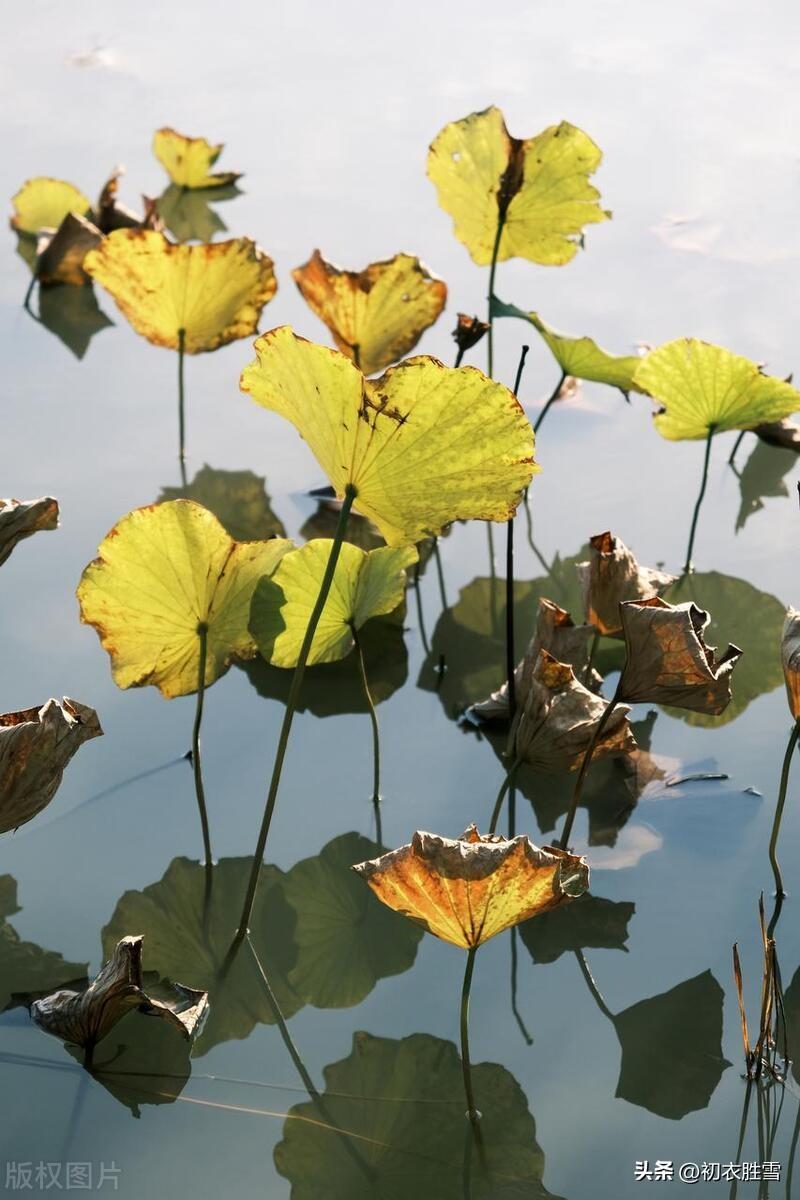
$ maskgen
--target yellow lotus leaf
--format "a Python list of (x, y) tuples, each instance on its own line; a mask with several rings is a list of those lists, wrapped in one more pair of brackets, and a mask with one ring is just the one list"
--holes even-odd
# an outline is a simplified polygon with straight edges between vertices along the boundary
[(498, 836), (482, 836), (472, 824), (458, 840), (416, 831), (410, 844), (353, 867), (385, 904), (419, 924), (439, 938), (465, 949), (476, 947), (498, 933), (529, 918), (551, 910), (587, 891), (590, 871), (584, 859), (555, 848), (539, 849), (524, 835), (508, 839)]
[(189, 189), (203, 189), (229, 186), (241, 178), (241, 174), (232, 172), (210, 173), (224, 148), (224, 144), (211, 144), (203, 138), (183, 135), (171, 128), (165, 127), (155, 132), (152, 146), (155, 156), (165, 169), (173, 183)]
[(782, 663), (789, 705), (790, 709), (795, 720), (800, 720), (800, 611), (790, 607), (787, 611), (782, 634), (781, 649)]
[(297, 337), (286, 325), (261, 336), (255, 343), (257, 359), (242, 372), (241, 387), (258, 403), (290, 420), (307, 442), (340, 498), (350, 484), (356, 491), (355, 507), (376, 524), (389, 545), (413, 543), (439, 533), (444, 526), (458, 519), (506, 520), (512, 515), (535, 470), (533, 431), (513, 392), (471, 367), (450, 368), (425, 355), (409, 359), (374, 381), (367, 380), (346, 356)]
[(250, 239), (242, 238), (206, 245), (175, 245), (158, 231), (122, 229), (112, 233), (84, 259), (84, 269), (110, 292), (120, 310), (136, 331), (156, 345), (179, 350), (180, 334), (183, 330), (183, 348), (189, 355), (209, 351), (255, 332), (263, 306), (273, 297), (277, 289), (272, 260)]
[(656, 427), (665, 438), (673, 440), (705, 439), (712, 429), (716, 433), (736, 429), (750, 429), (760, 424), (779, 421), (800, 409), (800, 392), (783, 380), (764, 374), (758, 365), (723, 348), (697, 339), (684, 338), (670, 342), (650, 352), (640, 361), (635, 374), (635, 386), (649, 394), (660, 407), (654, 416)]
[(85, 568), (77, 592), (83, 622), (93, 625), (111, 658), (113, 679), (121, 689), (153, 684), (168, 698), (197, 690), (200, 658), (200, 627), (206, 627), (207, 648), (204, 683), (209, 687), (228, 667), (233, 658), (253, 657), (257, 649), (247, 627), (253, 590), (260, 577), (271, 572), (292, 544), (287, 539), (237, 543), (209, 511), (190, 500), (175, 500), (134, 510), (121, 519), (100, 545), (98, 558)]
[[(331, 587), (309, 652), (308, 665), (337, 661), (345, 657), (354, 646), (353, 626), (358, 631), (370, 618), (394, 612), (404, 598), (406, 581), (405, 568), (418, 560), (415, 547), (384, 547), (367, 552), (345, 541), (341, 547)], [(295, 667), (327, 565), (333, 543), (331, 539), (318, 538), (284, 556), (271, 576), (262, 578), (256, 586), (251, 605), (250, 630), (263, 657), (274, 666)]]
[(78, 188), (68, 182), (47, 177), (36, 177), (27, 181), (12, 199), (14, 211), (10, 221), (12, 227), (21, 233), (36, 235), (41, 229), (58, 229), (65, 216), (71, 213), (81, 216), (91, 213), (91, 202)]
[(316, 249), (308, 262), (292, 271), (292, 276), (309, 307), (327, 325), (339, 350), (352, 359), (365, 375), (370, 375), (401, 359), (415, 346), (424, 330), (434, 323), (443, 310), (447, 296), (446, 283), (430, 274), (418, 258), (401, 253), (388, 260), (371, 263), (360, 272), (344, 270), (327, 262)]
[(510, 137), (501, 110), (492, 107), (445, 126), (431, 144), (428, 159), (428, 176), (435, 185), (441, 207), (453, 217), (455, 233), (479, 266), (491, 264), (499, 220), (504, 216), (504, 225), (498, 248), (497, 262), (519, 256), (544, 265), (563, 265), (575, 257), (585, 225), (604, 221), (611, 216), (599, 206), (599, 192), (588, 180), (601, 163), (602, 152), (582, 130), (564, 121), (525, 141)]

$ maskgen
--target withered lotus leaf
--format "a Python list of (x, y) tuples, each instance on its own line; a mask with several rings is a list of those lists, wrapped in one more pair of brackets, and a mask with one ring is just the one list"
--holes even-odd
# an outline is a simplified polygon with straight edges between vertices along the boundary
[[(576, 677), (572, 667), (558, 661), (543, 649), (528, 675), (525, 700), (521, 709), (515, 737), (515, 756), (524, 762), (554, 772), (577, 769), (581, 764), (597, 725), (606, 710), (607, 702), (582, 684)], [(595, 747), (593, 758), (625, 754), (637, 748), (628, 720), (629, 708), (625, 705), (616, 705)]]
[(224, 144), (212, 144), (202, 137), (191, 137), (181, 134), (169, 127), (163, 127), (155, 132), (152, 146), (154, 155), (166, 170), (172, 182), (182, 187), (193, 189), (203, 189), (229, 186), (241, 178), (241, 174), (229, 172), (210, 173), (224, 148)]
[(226, 671), (234, 657), (252, 657), (257, 649), (248, 628), (251, 595), (260, 577), (271, 572), (293, 543), (281, 538), (251, 542), (235, 542), (212, 513), (191, 500), (175, 500), (134, 510), (121, 519), (101, 543), (98, 557), (84, 569), (77, 591), (83, 622), (93, 626), (110, 656), (114, 680), (120, 688), (154, 685), (168, 698), (197, 691), (201, 627), (205, 627), (207, 644), (205, 683), (208, 687)]
[(449, 368), (425, 355), (409, 359), (374, 381), (366, 379), (345, 355), (301, 339), (286, 325), (261, 336), (255, 343), (257, 358), (242, 372), (241, 387), (258, 403), (290, 420), (312, 450), (340, 498), (350, 484), (356, 491), (355, 508), (374, 521), (389, 545), (416, 543), (458, 519), (506, 520), (512, 515), (535, 470), (533, 430), (512, 392), (471, 367)]
[(590, 558), (576, 566), (583, 596), (586, 620), (603, 634), (612, 636), (622, 633), (619, 606), (622, 601), (640, 599), (657, 594), (674, 582), (676, 577), (658, 569), (641, 566), (627, 546), (610, 532), (606, 531), (590, 539)]
[(118, 165), (112, 172), (101, 191), (96, 208), (95, 222), (99, 230), (104, 234), (108, 234), (117, 229), (126, 228), (159, 228), (159, 216), (154, 202), (143, 196), (144, 213), (140, 216), (118, 200), (119, 182), (124, 173), (124, 167)]
[(177, 245), (155, 230), (118, 229), (84, 258), (84, 270), (108, 291), (135, 330), (156, 345), (179, 350), (182, 333), (185, 353), (193, 354), (210, 351), (255, 332), (262, 309), (278, 290), (271, 259), (248, 237), (205, 245)]
[(452, 334), (459, 350), (463, 353), (472, 348), (480, 341), (490, 328), (489, 324), (475, 316), (462, 313), (457, 313), (457, 324)]
[(307, 304), (331, 332), (337, 348), (353, 360), (365, 375), (370, 375), (401, 359), (415, 346), (423, 332), (436, 321), (443, 309), (447, 298), (447, 284), (431, 274), (417, 257), (401, 253), (388, 260), (371, 263), (361, 271), (344, 270), (325, 260), (317, 248), (308, 262), (292, 271), (292, 276)]
[(0, 565), (6, 561), (17, 544), (22, 540), (41, 530), (51, 531), (57, 528), (59, 517), (58, 501), (51, 497), (42, 497), (34, 500), (26, 501), (10, 498), (0, 499)]
[(37, 249), (36, 276), (43, 285), (60, 284), (82, 286), (91, 282), (83, 267), (85, 255), (102, 241), (103, 236), (99, 229), (86, 218), (70, 213), (64, 219), (55, 234), (41, 239)]
[(765, 443), (800, 453), (800, 426), (786, 417), (781, 420), (763, 423), (754, 427), (752, 431)]
[(42, 706), (0, 715), (0, 833), (9, 832), (30, 821), (50, 803), (59, 787), (65, 767), (82, 744), (103, 734), (95, 709), (65, 697), (60, 701), (51, 698)]
[(709, 614), (690, 602), (674, 606), (655, 596), (643, 600), (622, 602), (620, 608), (627, 655), (619, 686), (619, 697), (630, 702), (660, 703), (718, 716), (731, 700), (730, 675), (742, 652), (737, 646), (729, 645), (723, 656), (717, 660), (714, 648), (705, 645), (703, 633), (710, 619)]
[(410, 844), (353, 867), (385, 904), (416, 922), (437, 937), (465, 949), (476, 947), (501, 931), (577, 897), (588, 889), (589, 869), (584, 859), (554, 848), (540, 849), (524, 835), (509, 839), (498, 836), (482, 836), (473, 824), (456, 840), (417, 830)]
[(800, 611), (790, 607), (787, 611), (783, 631), (781, 649), (782, 662), (789, 706), (795, 720), (800, 720)]
[(599, 192), (588, 180), (601, 163), (602, 152), (584, 132), (565, 120), (524, 141), (510, 136), (500, 109), (491, 107), (444, 126), (431, 145), (428, 158), (428, 175), (436, 188), (441, 207), (453, 217), (455, 233), (479, 266), (491, 263), (500, 215), (506, 219), (498, 247), (497, 262), (518, 256), (545, 265), (563, 265), (576, 255), (585, 225), (607, 220), (611, 215), (599, 206)]
[(81, 216), (91, 213), (91, 202), (78, 188), (68, 182), (48, 177), (35, 177), (25, 182), (12, 199), (13, 213), (9, 224), (20, 233), (36, 236), (43, 229), (56, 230), (66, 216), (71, 213)]
[(201, 1024), (208, 1006), (207, 993), (176, 984), (172, 995), (166, 1000), (154, 998), (144, 990), (142, 971), (142, 936), (127, 936), (118, 943), (110, 959), (84, 993), (64, 989), (33, 1003), (31, 1010), (32, 1018), (42, 1029), (70, 1044), (90, 1048), (100, 1042), (122, 1018), (135, 1008), (165, 1020), (187, 1040), (192, 1040)]

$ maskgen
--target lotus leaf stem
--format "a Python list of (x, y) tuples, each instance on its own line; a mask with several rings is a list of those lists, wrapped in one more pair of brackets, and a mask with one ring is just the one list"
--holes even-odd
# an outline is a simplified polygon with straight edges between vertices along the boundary
[(373, 754), (373, 782), (372, 803), (375, 815), (376, 829), (376, 840), (379, 845), (383, 845), (382, 837), (380, 779), (380, 743), (379, 726), (373, 698), (370, 690), (362, 644), (360, 640), (354, 623), (350, 623), (354, 641), (364, 695), (367, 704), (372, 730)]
[(594, 752), (602, 734), (620, 698), (620, 684), (598, 721), (584, 755), (578, 774), (566, 818), (563, 832), (559, 844), (561, 850), (566, 850), (572, 830), (577, 809), (581, 796), (585, 780)]
[(693, 569), (692, 556), (699, 515), (706, 490), (712, 441), (716, 426), (710, 425), (708, 431), (705, 450), (703, 472), (700, 490), (695, 506), (691, 525), (686, 557), (683, 573), (688, 575)]
[(199, 644), (198, 678), (195, 715), (193, 726), (191, 756), (196, 797), (200, 817), (204, 850), (205, 870), (205, 894), (206, 908), (210, 897), (213, 863), (208, 816), (202, 776), (200, 742), (200, 736), (204, 705), (208, 626), (202, 621), (197, 628)]
[(553, 404), (557, 401), (567, 376), (563, 370), (554, 389), (545, 403), (534, 424), (534, 433), (538, 433), (543, 422)]
[(769, 846), (769, 856), (774, 876), (777, 896), (782, 899), (786, 895), (783, 885), (782, 877), (776, 853), (776, 848), (785, 804), (789, 778), (794, 750), (800, 738), (800, 719), (793, 725), (786, 748), (781, 773), (778, 797)]
[(178, 390), (179, 412), (179, 460), (183, 485), (186, 486), (185, 463), (185, 398), (184, 375), (185, 340), (185, 330), (181, 328), (178, 332)]
[(460, 1015), (460, 1033), (462, 1068), (465, 1093), (468, 1107), (467, 1115), (477, 1135), (478, 1123), (481, 1117), (475, 1102), (472, 1079), (469, 1045), (469, 1001), (477, 947), (473, 946), (468, 951), (461, 996)]

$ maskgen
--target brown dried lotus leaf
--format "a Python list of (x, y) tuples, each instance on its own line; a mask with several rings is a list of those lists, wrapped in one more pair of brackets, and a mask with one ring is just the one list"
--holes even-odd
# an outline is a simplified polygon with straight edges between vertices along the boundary
[(770, 445), (793, 450), (800, 453), (800, 427), (788, 417), (778, 421), (764, 423), (754, 427), (753, 431), (764, 442)]
[(622, 626), (619, 611), (619, 602), (645, 598), (663, 590), (675, 581), (676, 577), (658, 569), (641, 566), (631, 551), (610, 530), (590, 538), (590, 558), (576, 567), (583, 595), (586, 620), (606, 636), (620, 635)]
[[(521, 710), (515, 741), (515, 756), (531, 765), (555, 772), (578, 769), (582, 761), (596, 727), (607, 707), (607, 702), (580, 683), (569, 665), (557, 662), (549, 652), (542, 650), (530, 677), (530, 685)], [(628, 720), (629, 707), (623, 704), (615, 706), (594, 751), (593, 758), (630, 753), (637, 748)]]
[(54, 235), (40, 239), (37, 249), (36, 276), (43, 285), (62, 284), (76, 286), (82, 286), (90, 283), (89, 277), (82, 267), (85, 255), (103, 240), (103, 234), (94, 224), (84, 217), (70, 213), (64, 219)]
[(723, 656), (717, 660), (714, 648), (706, 646), (702, 634), (709, 621), (709, 614), (690, 602), (674, 606), (654, 596), (644, 600), (624, 602), (621, 606), (621, 616), (627, 656), (619, 687), (619, 697), (633, 703), (661, 703), (713, 715), (722, 713), (731, 700), (730, 675), (742, 652), (737, 646), (729, 645)]
[(526, 835), (508, 839), (497, 836), (481, 836), (474, 824), (457, 840), (425, 832), (415, 831), (410, 844), (354, 867), (384, 904), (410, 918), (441, 939), (466, 949), (474, 948), (496, 934), (531, 917), (550, 910), (583, 893), (588, 887), (589, 869), (584, 859), (554, 848), (540, 849)]
[(476, 316), (470, 316), (464, 313), (457, 313), (457, 327), (452, 331), (452, 336), (462, 354), (476, 345), (488, 331), (490, 327), (488, 323), (483, 321)]
[(0, 499), (0, 564), (4, 563), (18, 542), (41, 530), (53, 530), (58, 527), (59, 509), (57, 500), (51, 497), (43, 497), (29, 501), (22, 501), (11, 498)]
[(52, 698), (39, 708), (0, 714), (0, 834), (14, 830), (32, 819), (50, 803), (59, 787), (65, 767), (83, 742), (103, 734), (96, 712), (91, 708), (66, 697), (60, 702)]
[(787, 611), (783, 629), (781, 648), (782, 663), (787, 692), (787, 696), (790, 709), (795, 720), (800, 720), (800, 611), (790, 607)]
[(33, 1019), (42, 1029), (68, 1043), (93, 1049), (130, 1010), (137, 1009), (164, 1019), (189, 1041), (194, 1037), (207, 1009), (207, 993), (175, 984), (173, 993), (166, 1001), (150, 995), (143, 989), (142, 966), (142, 936), (128, 936), (118, 943), (110, 960), (83, 993), (64, 989), (33, 1003), (31, 1011)]

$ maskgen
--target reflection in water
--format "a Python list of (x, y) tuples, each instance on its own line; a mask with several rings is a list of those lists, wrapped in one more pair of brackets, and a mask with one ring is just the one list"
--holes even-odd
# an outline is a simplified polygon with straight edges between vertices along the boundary
[[(300, 536), (307, 540), (314, 538), (333, 538), (336, 532), (342, 503), (333, 496), (326, 496), (318, 499), (317, 509), (307, 519), (300, 530)], [(348, 518), (344, 539), (367, 552), (385, 545), (384, 540), (377, 529), (368, 518), (351, 511)]]
[(627, 951), (628, 925), (635, 912), (635, 903), (627, 901), (612, 901), (586, 892), (572, 903), (525, 922), (518, 927), (520, 936), (535, 963), (554, 963), (564, 952), (600, 948)]
[(737, 533), (743, 528), (749, 517), (764, 508), (763, 499), (771, 497), (787, 497), (789, 493), (784, 476), (799, 464), (796, 450), (773, 446), (758, 438), (751, 454), (741, 471), (737, 473), (741, 497), (741, 501), (735, 527)]
[(205, 507), (215, 515), (233, 539), (238, 541), (259, 540), (286, 536), (284, 527), (280, 519), (272, 510), (270, 496), (266, 493), (266, 479), (249, 470), (232, 471), (213, 468), (206, 463), (196, 474), (191, 482), (182, 487), (163, 487), (156, 503), (182, 499), (193, 500)]
[(34, 1000), (59, 989), (68, 987), (80, 990), (87, 982), (88, 964), (69, 963), (58, 953), (44, 949), (34, 943), (23, 941), (7, 918), (21, 911), (17, 903), (17, 883), (11, 875), (2, 875), (0, 879), (0, 1013), (19, 1005), (28, 1005)]
[(26, 312), (41, 325), (56, 336), (79, 360), (83, 359), (94, 336), (115, 323), (100, 309), (92, 284), (88, 283), (81, 286), (60, 285), (42, 286), (38, 289), (38, 316), (27, 303)]
[(190, 241), (211, 242), (216, 233), (226, 232), (227, 226), (210, 203), (230, 200), (241, 194), (241, 190), (234, 184), (210, 189), (188, 189), (171, 183), (156, 201), (157, 210), (166, 227), (179, 243)]
[[(453, 1043), (422, 1033), (398, 1040), (355, 1033), (350, 1056), (326, 1068), (324, 1101), (336, 1128), (325, 1128), (311, 1102), (292, 1108), (274, 1157), (278, 1171), (292, 1183), (292, 1200), (376, 1200), (406, 1200), (412, 1195), (438, 1200), (464, 1200), (465, 1135), (468, 1130), (461, 1091), (461, 1063)], [(467, 1159), (471, 1200), (534, 1200), (551, 1195), (543, 1185), (544, 1156), (536, 1141), (534, 1121), (521, 1088), (508, 1071), (495, 1063), (473, 1065), (473, 1081), (482, 1118), (483, 1163), (477, 1152)], [(345, 1150), (339, 1132), (345, 1132), (371, 1174), (365, 1174)]]

